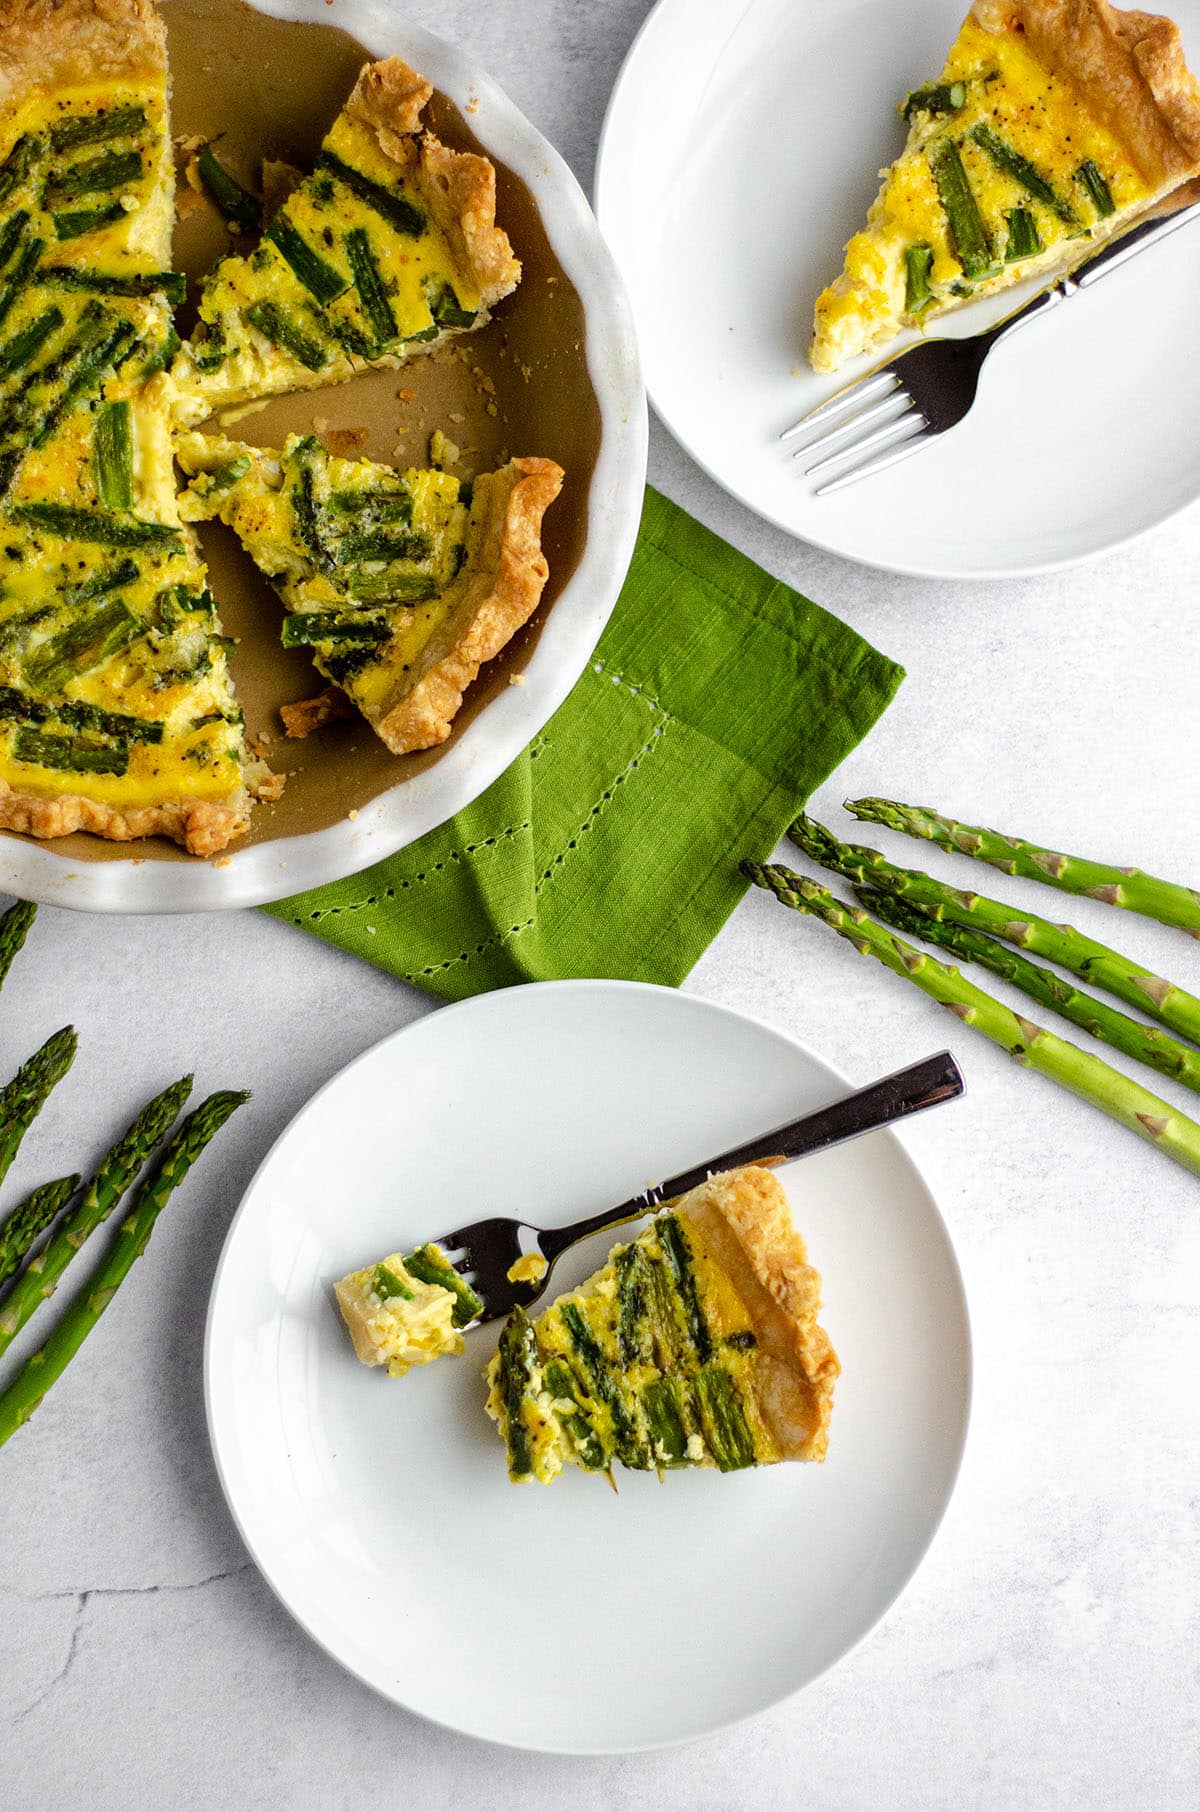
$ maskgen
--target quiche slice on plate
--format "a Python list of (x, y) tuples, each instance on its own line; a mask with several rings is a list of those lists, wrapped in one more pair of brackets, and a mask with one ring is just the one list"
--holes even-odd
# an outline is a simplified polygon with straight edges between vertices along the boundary
[(219, 261), (203, 285), (198, 327), (173, 368), (180, 421), (195, 423), (217, 408), (276, 393), (338, 382), (372, 365), (394, 366), (452, 335), (484, 324), (491, 306), (517, 286), (521, 268), (504, 233), (495, 224), (495, 170), (486, 157), (450, 150), (420, 124), (433, 87), (399, 58), (367, 65), (320, 148), (316, 168), (285, 201), (254, 251)]
[(230, 526), (288, 608), (281, 635), (285, 646), (309, 649), (319, 671), (344, 691), (394, 754), (434, 747), (446, 739), (466, 688), (536, 610), (549, 569), (541, 547), (542, 514), (561, 489), (563, 470), (551, 460), (521, 457), (468, 483), (434, 468), (403, 471), (332, 455), (316, 437), (291, 437), (279, 453), (193, 432), (178, 435), (175, 452), (185, 472), (194, 475), (181, 504), (189, 521), (219, 518)]
[(249, 810), (242, 723), (227, 671), (226, 648), (199, 554), (176, 508), (164, 367), (175, 351), (172, 310), (183, 280), (170, 271), (173, 184), (162, 22), (146, 0), (8, 0), (0, 17), (0, 827), (52, 838), (81, 828), (118, 840), (165, 833), (196, 854), (214, 854), (245, 828)]
[(844, 271), (817, 299), (810, 362), (825, 373), (966, 301), (1036, 276), (1048, 280), (1082, 260), (1097, 243), (1126, 229), (1200, 172), (1200, 87), (1186, 66), (1178, 28), (1165, 17), (1116, 10), (1104, 0), (976, 0), (936, 80), (910, 94), (901, 109), (910, 129), (903, 151), (887, 171), (865, 228), (848, 241)]
[(607, 1265), (532, 1321), (520, 1308), (508, 1319), (488, 1371), (488, 1410), (506, 1441), (510, 1478), (550, 1483), (567, 1465), (609, 1473), (614, 1463), (640, 1471), (703, 1466), (728, 1471), (789, 1460), (823, 1460), (839, 1363), (820, 1321), (820, 1279), (793, 1224), (786, 1194), (772, 1170), (753, 1166), (711, 1177), (660, 1215), (630, 1244), (616, 1248)]

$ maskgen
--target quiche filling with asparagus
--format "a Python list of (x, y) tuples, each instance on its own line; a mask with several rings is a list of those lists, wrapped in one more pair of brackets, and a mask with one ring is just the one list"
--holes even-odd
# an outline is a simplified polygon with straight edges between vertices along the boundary
[[(450, 150), (420, 125), (433, 88), (397, 57), (367, 67), (322, 145), (316, 168), (284, 203), (252, 253), (226, 257), (203, 285), (198, 330), (173, 367), (180, 417), (193, 423), (218, 408), (250, 398), (343, 380), (367, 366), (397, 364), (449, 336), (482, 325), (492, 304), (515, 288), (521, 273), (506, 236), (495, 225), (495, 171), (486, 158)], [(209, 158), (207, 179), (220, 198), (221, 177)]]
[(508, 1319), (488, 1371), (488, 1411), (504, 1436), (511, 1479), (550, 1483), (567, 1464), (607, 1474), (615, 1463), (644, 1472), (699, 1466), (729, 1471), (787, 1460), (823, 1460), (839, 1362), (819, 1322), (820, 1280), (793, 1225), (785, 1193), (771, 1170), (748, 1167), (711, 1178), (654, 1220), (635, 1240), (616, 1249), (607, 1265), (532, 1321), (520, 1308)]
[(250, 556), (277, 589), (289, 613), (282, 628), (283, 645), (308, 649), (319, 671), (345, 691), (391, 750), (398, 753), (433, 746), (446, 738), (466, 687), (534, 612), (548, 572), (540, 541), (541, 516), (560, 488), (563, 472), (550, 460), (518, 459), (465, 485), (448, 472), (430, 468), (404, 471), (332, 456), (315, 437), (291, 437), (279, 453), (191, 432), (177, 437), (177, 458), (193, 479), (183, 499), (184, 514), (192, 521), (219, 517), (234, 529)]
[(991, 293), (1036, 274), (1048, 277), (1085, 258), (1090, 245), (1120, 232), (1200, 170), (1200, 88), (1187, 70), (1177, 28), (1163, 17), (1116, 11), (1103, 0), (976, 0), (938, 79), (910, 94), (901, 109), (910, 131), (904, 150), (887, 172), (865, 228), (848, 242), (843, 273), (817, 299), (810, 360), (824, 372), (979, 294)]
[(136, 0), (109, 18), (85, 0), (67, 0), (57, 10), (21, 9), (8, 21), (0, 98), (0, 825), (52, 837), (83, 827), (117, 839), (163, 831), (197, 854), (218, 850), (245, 827), (248, 811), (241, 714), (234, 701), (219, 622), (194, 540), (177, 513), (161, 371), (176, 349), (171, 312), (184, 280), (170, 270), (172, 183), (162, 25)]
[(461, 1330), (481, 1314), (483, 1302), (450, 1265), (438, 1246), (428, 1243), (406, 1256), (392, 1253), (374, 1264), (349, 1274), (335, 1285), (335, 1296), (359, 1360), (369, 1366), (386, 1365), (389, 1376), (401, 1377), (416, 1365), (425, 1364), (442, 1355), (462, 1353), (464, 1342)]

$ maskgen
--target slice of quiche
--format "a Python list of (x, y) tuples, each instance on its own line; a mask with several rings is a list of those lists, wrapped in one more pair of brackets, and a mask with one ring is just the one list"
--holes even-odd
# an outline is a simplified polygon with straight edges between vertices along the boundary
[(433, 87), (397, 57), (365, 66), (351, 96), (324, 140), (315, 169), (285, 201), (253, 252), (222, 259), (204, 283), (197, 330), (173, 367), (180, 420), (195, 423), (213, 410), (245, 400), (340, 381), (369, 366), (397, 366), (414, 351), (426, 351), (448, 336), (482, 325), (491, 306), (517, 286), (521, 268), (504, 233), (495, 224), (495, 169), (485, 157), (448, 149), (420, 124)]
[(536, 609), (549, 571), (541, 546), (541, 518), (561, 487), (563, 470), (550, 460), (522, 457), (467, 484), (437, 468), (397, 471), (368, 461), (335, 457), (314, 437), (290, 437), (281, 453), (193, 432), (177, 436), (177, 458), (193, 479), (182, 500), (188, 520), (219, 518), (230, 526), (288, 608), (281, 636), (285, 646), (308, 648), (320, 672), (343, 689), (393, 753), (429, 748), (445, 741), (466, 688)]
[(938, 79), (910, 94), (901, 109), (910, 131), (902, 153), (887, 171), (865, 228), (848, 242), (844, 271), (817, 299), (810, 360), (816, 370), (826, 372), (963, 302), (1038, 275), (1047, 280), (1083, 259), (1096, 243), (1121, 232), (1200, 171), (1200, 87), (1186, 66), (1177, 26), (1163, 17), (1115, 10), (1103, 0), (976, 0)]
[(217, 852), (246, 827), (250, 801), (245, 781), (242, 721), (227, 672), (226, 646), (193, 537), (177, 513), (163, 368), (177, 347), (171, 312), (183, 280), (169, 270), (173, 188), (163, 28), (147, 0), (7, 0), (0, 17), (0, 826), (51, 838), (82, 828), (117, 840), (164, 832), (198, 855)]
[(792, 1222), (787, 1196), (773, 1172), (757, 1166), (717, 1175), (676, 1202), (578, 1289), (560, 1298), (533, 1322), (520, 1308), (507, 1321), (488, 1371), (488, 1411), (504, 1436), (511, 1479), (551, 1482), (566, 1465), (608, 1473), (614, 1463), (642, 1471), (697, 1466), (729, 1471), (787, 1460), (823, 1460), (839, 1363), (820, 1321), (820, 1279)]

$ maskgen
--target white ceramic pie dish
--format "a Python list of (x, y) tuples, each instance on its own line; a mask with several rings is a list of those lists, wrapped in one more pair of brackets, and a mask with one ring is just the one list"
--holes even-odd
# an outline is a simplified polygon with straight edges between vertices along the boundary
[(586, 318), (586, 363), (601, 417), (600, 449), (588, 496), (586, 544), (578, 566), (548, 612), (519, 686), (507, 687), (482, 710), (434, 763), (379, 795), (371, 804), (323, 829), (235, 849), (217, 863), (195, 859), (119, 857), (88, 861), (46, 844), (0, 832), (0, 889), (45, 904), (104, 912), (161, 913), (250, 907), (353, 874), (405, 847), (472, 802), (509, 766), (559, 707), (578, 678), (615, 604), (634, 549), (644, 494), (647, 448), (646, 405), (632, 320), (622, 283), (583, 192), (559, 154), (467, 54), (372, 0), (340, 0), (335, 21), (323, 0), (253, 0), (261, 12), (300, 22), (335, 23), (375, 55), (401, 54), (464, 112), (485, 148), (529, 186), (551, 244), (581, 300)]

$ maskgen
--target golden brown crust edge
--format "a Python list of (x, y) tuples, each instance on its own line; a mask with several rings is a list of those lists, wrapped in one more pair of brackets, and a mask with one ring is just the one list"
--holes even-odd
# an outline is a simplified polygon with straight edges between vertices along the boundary
[(1090, 107), (1135, 158), (1147, 183), (1160, 194), (1200, 172), (1200, 85), (1188, 70), (1178, 27), (1166, 17), (1135, 11), (1119, 11), (1103, 0), (974, 0), (973, 16), (987, 31), (1021, 30), (1038, 60), (1080, 89)]
[(506, 234), (495, 224), (496, 180), (494, 167), (485, 156), (449, 149), (427, 130), (417, 139), (422, 113), (433, 92), (432, 86), (400, 58), (393, 57), (368, 65), (361, 72), (345, 111), (374, 130), (382, 149), (396, 162), (407, 166), (432, 215), (449, 242), (463, 276), (479, 291), (484, 309), (515, 289), (522, 272)]
[(555, 461), (523, 457), (476, 481), (474, 506), (475, 556), (463, 594), (428, 643), (401, 696), (371, 719), (375, 729), (392, 753), (405, 753), (435, 746), (446, 740), (466, 687), (474, 681), (482, 664), (496, 656), (537, 608), (549, 572), (540, 542), (543, 513), (560, 491), (564, 474)]
[(189, 854), (204, 857), (217, 854), (249, 827), (249, 800), (231, 802), (185, 801), (155, 806), (121, 809), (79, 795), (67, 794), (47, 798), (13, 789), (0, 779), (0, 828), (43, 839), (56, 839), (82, 830), (113, 841), (130, 841), (163, 834), (185, 848)]
[(165, 28), (151, 0), (6, 0), (0, 8), (0, 109), (14, 105), (31, 89), (102, 79), (164, 78), (166, 55)]
[(819, 1322), (821, 1278), (809, 1263), (805, 1243), (794, 1227), (787, 1196), (773, 1172), (757, 1165), (712, 1176), (675, 1205), (693, 1224), (746, 1303), (758, 1341), (755, 1383), (763, 1412), (785, 1459), (820, 1461), (826, 1456), (834, 1389), (841, 1367), (829, 1338)]

